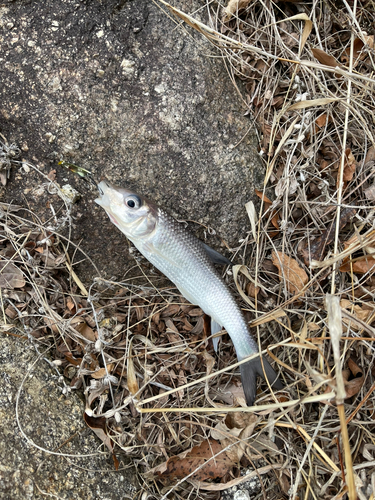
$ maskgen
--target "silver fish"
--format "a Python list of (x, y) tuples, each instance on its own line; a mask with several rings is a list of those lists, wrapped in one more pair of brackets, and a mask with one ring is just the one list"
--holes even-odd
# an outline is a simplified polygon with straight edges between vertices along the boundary
[[(102, 180), (98, 185), (100, 197), (94, 201), (107, 212), (110, 219), (151, 263), (173, 282), (185, 298), (193, 304), (197, 305), (219, 325), (225, 328), (232, 340), (239, 360), (259, 352), (257, 344), (249, 332), (248, 326), (240, 308), (223, 280), (212, 263), (231, 263), (227, 259), (203, 243), (167, 213), (149, 200), (127, 189), (116, 187)], [(283, 384), (278, 380), (277, 375), (265, 357), (262, 358), (265, 374), (263, 372), (261, 360), (257, 357), (239, 366), (247, 404), (252, 407), (256, 394), (256, 375), (266, 378), (277, 389), (283, 389)]]

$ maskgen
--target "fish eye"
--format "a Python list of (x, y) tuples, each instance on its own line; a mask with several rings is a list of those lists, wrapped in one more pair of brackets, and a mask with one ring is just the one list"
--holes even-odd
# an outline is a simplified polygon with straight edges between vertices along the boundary
[(125, 199), (125, 204), (130, 208), (139, 208), (141, 205), (141, 199), (136, 195), (131, 195)]

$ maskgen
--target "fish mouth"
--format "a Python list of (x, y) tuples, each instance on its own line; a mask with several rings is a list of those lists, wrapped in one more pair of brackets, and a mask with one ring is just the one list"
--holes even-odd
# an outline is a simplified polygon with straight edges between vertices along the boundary
[(100, 195), (103, 196), (110, 186), (103, 180), (102, 180), (97, 184), (97, 188), (98, 190)]
[(117, 192), (108, 184), (104, 181), (101, 181), (97, 186), (100, 196), (100, 197), (95, 199), (94, 201), (105, 210), (111, 221), (113, 223), (116, 225), (120, 225), (118, 221), (115, 217), (112, 210), (113, 206), (115, 206), (120, 202), (114, 196)]
[(99, 192), (100, 197), (95, 199), (94, 201), (105, 209), (110, 207), (110, 200), (108, 195), (106, 191), (108, 192), (109, 187), (105, 181), (102, 181), (97, 184), (97, 188)]

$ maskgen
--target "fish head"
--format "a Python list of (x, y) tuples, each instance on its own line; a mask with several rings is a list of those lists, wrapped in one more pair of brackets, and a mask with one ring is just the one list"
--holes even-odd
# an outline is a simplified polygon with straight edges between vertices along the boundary
[(97, 186), (100, 194), (99, 198), (94, 201), (103, 208), (107, 213), (111, 221), (131, 240), (144, 238), (149, 236), (155, 229), (157, 225), (157, 209), (155, 205), (147, 199), (128, 189), (119, 187), (112, 185), (106, 181), (101, 181)]

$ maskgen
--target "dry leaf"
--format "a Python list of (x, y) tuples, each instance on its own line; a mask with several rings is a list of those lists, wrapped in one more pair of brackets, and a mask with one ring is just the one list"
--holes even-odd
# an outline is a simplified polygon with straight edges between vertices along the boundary
[(90, 375), (92, 378), (96, 379), (100, 379), (110, 374), (114, 367), (114, 363), (109, 363), (105, 369), (105, 367), (101, 368), (95, 372)]
[[(310, 242), (302, 242), (302, 244), (299, 248), (305, 264), (310, 265), (311, 260), (322, 261), (326, 252), (326, 248), (334, 239), (336, 228), (336, 219), (334, 219), (323, 233), (317, 238)], [(340, 212), (339, 230), (345, 227), (348, 222), (352, 219), (356, 213), (356, 209), (352, 208), (343, 208)]]
[(375, 147), (373, 146), (371, 146), (368, 150), (366, 154), (366, 156), (364, 162), (365, 166), (368, 162), (372, 161), (375, 161)]
[(262, 192), (256, 189), (255, 190), (256, 195), (266, 204), (271, 205), (272, 205), (272, 201)]
[[(159, 467), (159, 471), (153, 470), (161, 477), (169, 480), (177, 478), (183, 478), (189, 475), (194, 471), (197, 471), (189, 477), (196, 480), (201, 481), (209, 478), (214, 479), (223, 477), (230, 469), (233, 465), (233, 463), (222, 449), (222, 447), (219, 442), (212, 439), (209, 439), (202, 442), (201, 444), (182, 454), (171, 457), (164, 465), (164, 471)], [(216, 454), (215, 459), (210, 459)]]
[(350, 148), (347, 148), (345, 152), (345, 160), (343, 176), (344, 185), (345, 185), (352, 180), (354, 174), (356, 169), (356, 161), (353, 154), (352, 153)]
[(247, 406), (243, 389), (242, 384), (239, 385), (234, 383), (229, 385), (228, 384), (219, 386), (215, 392), (210, 393), (210, 397), (212, 398), (216, 396), (222, 401), (227, 404), (233, 406), (238, 406), (245, 407)]
[(175, 316), (175, 315), (179, 313), (180, 309), (180, 306), (177, 304), (171, 304), (165, 308), (161, 313), (161, 316), (162, 318)]
[(375, 267), (375, 258), (366, 255), (354, 260), (349, 260), (341, 265), (339, 269), (342, 272), (351, 272), (359, 274), (364, 274), (368, 272)]
[(328, 122), (328, 117), (327, 113), (322, 113), (315, 121), (316, 125), (320, 128), (324, 127)]
[(82, 318), (76, 317), (71, 320), (71, 325), (85, 338), (89, 341), (94, 342), (98, 339), (98, 337), (97, 333), (93, 331), (93, 330)]
[(335, 68), (335, 67), (339, 67), (341, 66), (337, 60), (333, 56), (328, 54), (324, 51), (318, 48), (314, 48), (313, 47), (312, 52), (314, 56), (321, 64)]
[(246, 291), (249, 297), (255, 298), (258, 294), (260, 291), (260, 287), (256, 286), (251, 282), (249, 282), (246, 286)]
[(72, 297), (68, 297), (66, 303), (67, 306), (70, 311), (71, 311), (75, 308), (75, 304), (71, 298)]
[(0, 261), (0, 288), (14, 289), (15, 288), (21, 288), (25, 285), (25, 281), (22, 271), (16, 267), (11, 261)]
[(53, 169), (48, 173), (47, 177), (52, 181), (55, 181), (56, 177), (56, 171), (57, 170)]
[[(340, 306), (344, 309), (348, 310), (354, 317), (368, 324), (367, 322), (368, 320), (374, 312), (374, 308), (369, 305), (363, 304), (363, 306), (357, 305), (359, 304), (354, 304), (350, 301), (346, 299), (342, 299), (340, 302)], [(345, 324), (349, 324), (352, 329), (356, 331), (361, 330), (360, 324), (356, 324), (349, 318), (343, 316), (342, 320)]]
[(50, 318), (46, 316), (44, 316), (43, 319), (47, 326), (55, 333), (59, 333), (59, 329), (57, 325), (55, 320), (53, 320)]
[(230, 0), (227, 6), (224, 11), (225, 14), (223, 20), (224, 22), (228, 22), (234, 14), (238, 14), (238, 12), (246, 8), (252, 1), (253, 0)]
[(216, 362), (216, 359), (205, 350), (202, 352), (202, 356), (206, 362), (206, 374), (208, 375), (211, 373), (214, 366)]
[(193, 308), (188, 312), (188, 316), (192, 317), (196, 317), (204, 315), (202, 309), (198, 308)]
[[(348, 366), (349, 370), (344, 370), (343, 372), (344, 382), (345, 386), (346, 398), (349, 398), (359, 393), (359, 392), (363, 385), (364, 381), (364, 373), (351, 357), (348, 361)], [(356, 378), (348, 380), (350, 373)]]
[(299, 101), (289, 106), (286, 110), (287, 111), (298, 110), (306, 109), (312, 107), (325, 106), (330, 103), (335, 102), (339, 99), (337, 98), (318, 98), (318, 99)]
[[(356, 38), (353, 43), (353, 68), (355, 68), (359, 62), (359, 61), (364, 60), (368, 56), (368, 52), (362, 50), (366, 44), (371, 50), (374, 46), (374, 37), (372, 34), (371, 36), (363, 35), (364, 42), (360, 38)], [(349, 45), (345, 50), (340, 59), (345, 64), (349, 65), (351, 48)]]
[(106, 419), (105, 417), (95, 417), (89, 416), (85, 411), (83, 418), (87, 425), (88, 425), (107, 447), (109, 451), (113, 453), (113, 442), (107, 432)]
[(239, 428), (240, 429), (244, 429), (250, 426), (254, 427), (256, 423), (260, 420), (259, 417), (253, 414), (249, 413), (236, 412), (234, 413), (229, 413), (225, 418), (225, 423), (229, 429)]
[(18, 315), (17, 309), (14, 307), (8, 306), (5, 310), (6, 315), (11, 319), (14, 319), (19, 316)]
[(308, 277), (305, 271), (299, 266), (298, 262), (285, 254), (277, 251), (273, 251), (272, 256), (273, 264), (278, 268), (280, 281), (285, 283), (288, 291), (294, 294), (299, 292), (304, 286), (308, 281)]
[(307, 326), (309, 332), (318, 331), (322, 329), (321, 325), (317, 324), (318, 323), (309, 322)]
[[(264, 202), (264, 203), (266, 210), (272, 206), (272, 201), (262, 192), (256, 189), (255, 190), (256, 195)], [(271, 222), (274, 227), (278, 230), (279, 230), (279, 223), (278, 225), (279, 216), (278, 212), (274, 209), (271, 214)]]
[[(342, 370), (342, 374), (344, 382), (345, 392), (345, 399), (347, 399), (359, 393), (359, 392), (363, 385), (364, 381), (364, 374), (360, 367), (356, 364), (352, 358), (349, 358), (348, 363), (348, 369)], [(328, 393), (332, 390), (331, 387), (327, 387), (324, 393)], [(322, 401), (325, 404), (332, 406), (332, 402)], [(348, 379), (351, 375), (351, 374), (355, 377), (350, 380)]]
[(249, 218), (252, 234), (255, 241), (256, 239), (256, 234), (257, 216), (254, 204), (251, 200), (245, 204), (245, 208)]
[(229, 456), (233, 463), (239, 463), (247, 447), (248, 438), (253, 435), (255, 426), (260, 419), (256, 416), (257, 415), (239, 412), (228, 414), (224, 421), (220, 421), (211, 432), (211, 438), (219, 440), (223, 448), (227, 448), (230, 444), (231, 446), (226, 450), (226, 454)]

